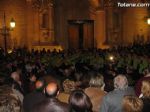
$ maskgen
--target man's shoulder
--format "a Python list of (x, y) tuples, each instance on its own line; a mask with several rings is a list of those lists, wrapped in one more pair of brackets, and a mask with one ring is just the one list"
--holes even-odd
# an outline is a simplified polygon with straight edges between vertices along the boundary
[(115, 93), (116, 95), (116, 90), (115, 90), (108, 92), (106, 95), (106, 97), (113, 96)]
[(127, 87), (127, 90), (132, 91), (134, 91), (134, 88), (132, 87)]
[(30, 93), (24, 97), (23, 102), (24, 107), (26, 105), (34, 105), (44, 100), (45, 99), (45, 95), (41, 92), (37, 92), (35, 91), (31, 93)]
[(35, 106), (34, 107), (32, 112), (41, 112), (40, 110), (42, 110), (42, 112), (43, 112), (47, 112), (45, 110), (57, 111), (64, 112), (68, 112), (69, 108), (68, 104), (60, 101), (58, 99), (54, 98), (47, 98), (45, 99), (41, 102), (39, 103)]
[[(66, 103), (59, 101), (61, 100), (56, 99), (53, 103), (51, 102), (52, 109), (53, 107), (55, 111), (55, 108), (57, 111), (57, 109), (62, 111), (63, 112), (68, 112), (69, 108), (69, 105)], [(54, 104), (54, 102), (55, 102), (55, 103)]]
[(69, 105), (67, 103), (59, 101), (59, 103), (61, 106), (68, 107)]
[(62, 105), (63, 106), (67, 106), (69, 104), (62, 102), (56, 98), (50, 98), (45, 100), (48, 102), (54, 104)]
[[(49, 98), (49, 99), (47, 99), (43, 102), (43, 104), (47, 105), (48, 106), (53, 108), (59, 108), (59, 109), (68, 109), (69, 108), (69, 105), (67, 103), (62, 102), (56, 98)], [(42, 102), (41, 103), (42, 103)]]
[(40, 98), (39, 96), (46, 96), (41, 92), (34, 91), (25, 96), (25, 98), (28, 98), (26, 99), (31, 98), (31, 99), (35, 97), (36, 97), (36, 96)]
[(108, 92), (110, 93), (107, 93), (106, 97), (114, 97), (114, 95), (119, 95), (124, 94), (122, 95), (127, 94), (134, 94), (134, 89), (131, 87), (127, 87), (127, 88), (120, 90), (122, 89), (118, 89)]

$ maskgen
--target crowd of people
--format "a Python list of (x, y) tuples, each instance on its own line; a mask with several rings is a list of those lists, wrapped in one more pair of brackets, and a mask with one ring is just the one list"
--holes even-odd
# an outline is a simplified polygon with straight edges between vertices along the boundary
[(141, 45), (137, 44), (139, 45), (135, 45), (124, 47), (116, 47), (103, 50), (101, 49), (83, 49), (77, 50), (73, 49), (65, 51), (66, 50), (60, 51), (45, 51), (44, 49), (41, 51), (28, 51), (26, 48), (16, 49), (11, 52), (5, 55), (3, 49), (0, 49), (0, 112), (6, 112), (4, 111), (13, 112), (149, 112), (150, 100), (150, 58), (149, 60), (150, 52), (150, 44)]

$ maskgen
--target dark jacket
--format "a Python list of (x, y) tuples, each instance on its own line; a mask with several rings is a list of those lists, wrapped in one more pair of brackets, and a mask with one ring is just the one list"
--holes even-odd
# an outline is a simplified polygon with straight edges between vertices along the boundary
[(28, 112), (32, 109), (30, 108), (34, 108), (32, 107), (39, 103), (43, 101), (46, 97), (45, 96), (42, 92), (38, 91), (33, 91), (33, 92), (25, 96), (23, 102), (23, 106), (24, 112)]
[(142, 112), (150, 112), (150, 98), (142, 98), (144, 106), (143, 105), (143, 109)]
[(46, 99), (35, 106), (33, 108), (30, 112), (69, 112), (69, 108), (68, 104), (61, 102), (57, 99), (55, 98), (48, 98)]

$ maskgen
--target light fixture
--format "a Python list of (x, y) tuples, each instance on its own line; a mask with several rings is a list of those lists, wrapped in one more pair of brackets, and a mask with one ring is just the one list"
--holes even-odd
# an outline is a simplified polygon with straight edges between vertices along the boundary
[[(4, 38), (4, 55), (6, 55), (8, 53), (7, 50), (8, 52), (7, 47), (7, 37), (9, 34), (11, 30), (12, 32), (12, 30), (15, 26), (15, 22), (13, 18), (11, 19), (10, 23), (10, 27), (7, 27), (6, 24), (6, 20), (5, 13), (4, 11), (3, 20), (4, 21), (3, 24), (2, 28), (0, 28), (0, 33)], [(10, 52), (9, 51), (9, 53), (10, 53)]]
[(13, 28), (15, 27), (15, 22), (13, 18), (12, 18), (10, 22), (10, 27)]
[(109, 56), (109, 60), (112, 61), (114, 61), (114, 56), (110, 55), (112, 56)]
[(147, 18), (147, 24), (150, 25), (150, 18)]

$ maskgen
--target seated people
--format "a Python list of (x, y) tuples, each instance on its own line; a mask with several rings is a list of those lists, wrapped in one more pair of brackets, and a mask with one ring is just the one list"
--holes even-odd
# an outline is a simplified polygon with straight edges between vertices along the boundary
[(95, 75), (94, 73), (89, 83), (90, 87), (89, 87), (85, 89), (85, 93), (88, 95), (93, 105), (93, 109), (91, 109), (95, 112), (98, 112), (100, 107), (100, 105), (102, 101), (103, 96), (107, 95), (106, 94), (106, 92), (104, 90), (104, 85), (105, 87), (104, 80), (103, 76), (96, 73)]
[(145, 72), (144, 77), (143, 77), (140, 79), (138, 81), (135, 86), (135, 91), (137, 96), (140, 96), (141, 92), (142, 81), (146, 80), (150, 80), (150, 67), (146, 69)]
[(122, 104), (123, 106), (123, 112), (142, 112), (143, 104), (142, 100), (135, 96), (129, 95), (128, 96), (124, 96)]
[(71, 94), (69, 98), (69, 100), (70, 112), (92, 112), (92, 104), (88, 96), (81, 90), (74, 90)]
[(45, 99), (41, 102), (32, 108), (31, 112), (69, 112), (69, 108), (67, 104), (62, 102), (61, 102), (56, 98), (59, 93), (59, 89), (57, 84), (55, 82), (51, 82), (46, 86), (45, 91), (46, 99)]
[(103, 97), (103, 99), (102, 103), (100, 107), (100, 111), (98, 112), (122, 112), (122, 106), (121, 104), (124, 96), (127, 95), (133, 95), (135, 94), (133, 88), (128, 87), (128, 81), (126, 77), (127, 76), (121, 75), (119, 75), (115, 77), (114, 80), (114, 87), (115, 89), (107, 94), (107, 95)]
[(40, 79), (38, 80), (37, 80), (35, 84), (36, 90), (35, 90), (29, 94), (24, 97), (23, 104), (23, 108), (24, 112), (29, 112), (33, 106), (34, 106), (45, 99), (46, 98), (43, 92), (45, 85), (45, 81), (41, 79)]
[(144, 80), (142, 83), (141, 92), (143, 93), (140, 95), (143, 101), (143, 105), (144, 104), (142, 112), (149, 112), (150, 111), (149, 106), (150, 108), (150, 80)]

